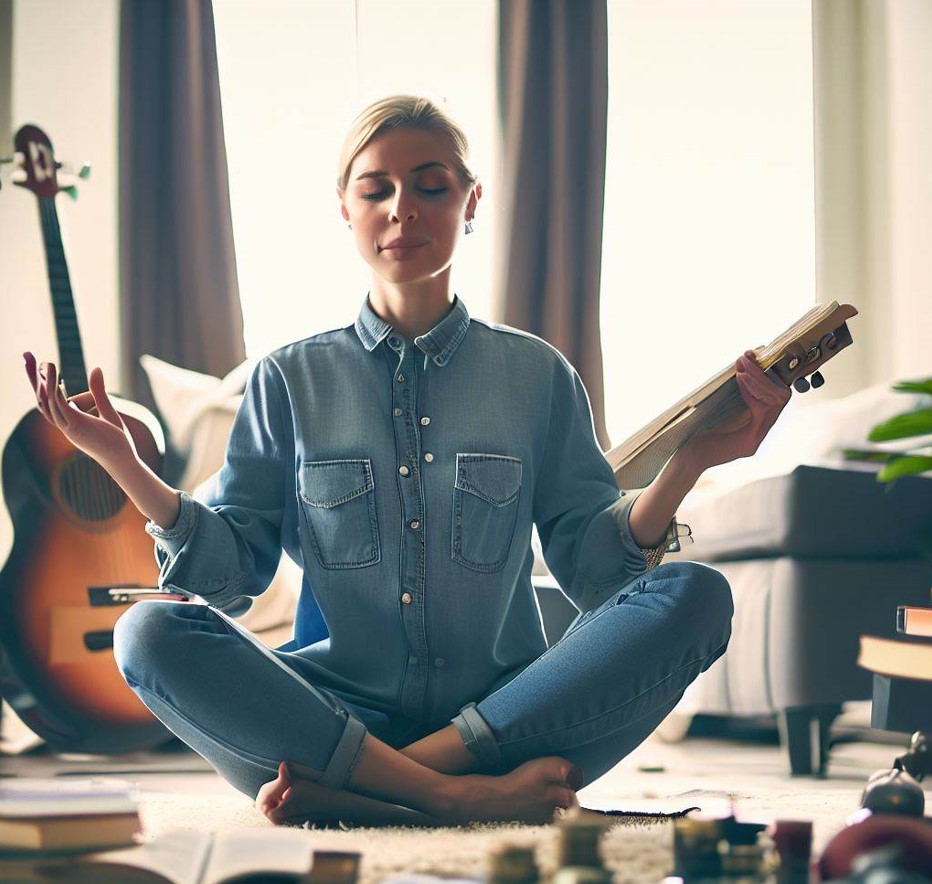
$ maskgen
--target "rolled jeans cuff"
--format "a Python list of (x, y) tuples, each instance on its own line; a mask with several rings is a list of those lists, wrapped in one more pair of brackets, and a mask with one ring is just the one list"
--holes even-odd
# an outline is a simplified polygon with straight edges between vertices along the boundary
[(365, 726), (359, 720), (348, 714), (345, 728), (329, 761), (318, 783), (319, 785), (338, 790), (344, 788), (357, 762), (367, 730)]
[(464, 742), (466, 747), (484, 766), (491, 767), (497, 766), (502, 758), (500, 748), (490, 727), (478, 711), (475, 703), (470, 703), (462, 708), (459, 713), (452, 721)]

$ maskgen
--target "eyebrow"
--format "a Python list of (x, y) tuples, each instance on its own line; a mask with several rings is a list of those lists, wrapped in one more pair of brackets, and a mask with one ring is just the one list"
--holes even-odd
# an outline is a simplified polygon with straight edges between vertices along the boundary
[[(417, 166), (410, 170), (411, 173), (417, 173), (433, 167), (439, 167), (449, 171), (449, 168), (443, 163), (436, 161), (430, 161)], [(384, 170), (377, 170), (373, 171), (367, 171), (360, 174), (356, 180), (360, 180), (370, 178), (376, 178), (387, 177), (389, 173)]]

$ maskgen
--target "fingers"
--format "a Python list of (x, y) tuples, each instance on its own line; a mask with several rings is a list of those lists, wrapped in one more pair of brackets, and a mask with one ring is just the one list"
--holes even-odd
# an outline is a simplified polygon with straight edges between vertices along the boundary
[(112, 404), (106, 391), (102, 371), (98, 366), (91, 370), (89, 378), (90, 391), (99, 414), (110, 423), (122, 427), (122, 420)]
[(52, 363), (48, 363), (45, 389), (49, 411), (55, 424), (65, 430), (69, 425), (69, 418), (66, 413), (67, 405), (63, 392), (60, 386), (56, 366)]
[(38, 393), (39, 380), (38, 375), (38, 369), (36, 357), (32, 353), (27, 351), (23, 355), (27, 376), (32, 387), (35, 393)]
[(27, 351), (23, 355), (27, 376), (32, 387), (36, 400), (38, 409), (48, 421), (53, 422), (48, 406), (48, 397), (45, 388), (45, 371), (39, 368), (35, 355)]
[(779, 379), (764, 371), (757, 361), (755, 352), (748, 350), (735, 363), (736, 373), (743, 372), (751, 379), (760, 384), (760, 389), (766, 395), (776, 392), (777, 399), (781, 401), (790, 399), (791, 393), (790, 388)]

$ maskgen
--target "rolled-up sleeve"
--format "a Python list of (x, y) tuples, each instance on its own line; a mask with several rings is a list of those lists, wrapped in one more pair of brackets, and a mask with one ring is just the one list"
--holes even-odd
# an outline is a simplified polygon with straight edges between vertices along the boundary
[(646, 570), (648, 562), (645, 552), (633, 539), (628, 524), (630, 508), (639, 493), (619, 490), (610, 467), (597, 443), (593, 427), (590, 405), (584, 386), (572, 366), (561, 358), (554, 369), (547, 441), (535, 487), (534, 517), (547, 566), (573, 603), (583, 611), (596, 607), (613, 592)]
[(197, 499), (182, 492), (180, 513), (175, 525), (167, 529), (150, 522), (145, 530), (155, 539), (156, 557), (160, 567), (159, 584), (199, 596), (232, 616), (247, 611), (252, 598), (267, 589), (281, 558), (281, 527), (286, 497), (286, 466), (294, 463), (293, 425), (285, 406), (286, 399), (277, 366), (266, 358), (255, 367), (231, 431), (223, 466), (200, 490)]

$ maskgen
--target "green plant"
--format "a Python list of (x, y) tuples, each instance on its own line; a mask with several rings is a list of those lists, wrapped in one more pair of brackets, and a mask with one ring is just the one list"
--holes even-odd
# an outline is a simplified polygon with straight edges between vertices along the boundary
[[(844, 452), (846, 459), (876, 462), (884, 464), (877, 474), (877, 481), (888, 482), (907, 476), (920, 474), (932, 471), (932, 437), (915, 448), (892, 452), (878, 449), (848, 449)], [(927, 402), (918, 407), (893, 417), (874, 426), (867, 437), (869, 442), (887, 442), (909, 438), (932, 436), (932, 406)], [(892, 389), (897, 392), (932, 395), (932, 378), (918, 381), (906, 381), (895, 384)]]

